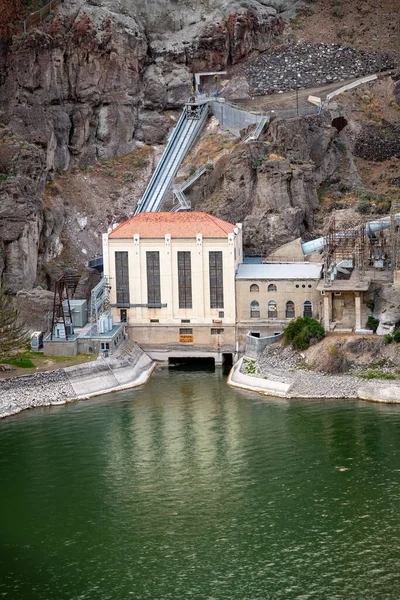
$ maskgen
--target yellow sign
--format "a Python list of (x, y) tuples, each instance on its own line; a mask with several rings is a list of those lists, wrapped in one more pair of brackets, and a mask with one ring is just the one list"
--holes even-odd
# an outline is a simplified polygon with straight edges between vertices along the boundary
[(182, 343), (190, 343), (194, 341), (194, 336), (192, 335), (180, 335), (179, 337), (179, 341)]

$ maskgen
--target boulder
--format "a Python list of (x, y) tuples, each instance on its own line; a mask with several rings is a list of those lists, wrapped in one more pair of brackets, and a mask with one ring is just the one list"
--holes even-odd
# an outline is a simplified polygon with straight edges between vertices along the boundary
[(392, 333), (396, 325), (400, 323), (400, 290), (390, 285), (376, 289), (375, 296), (374, 316), (379, 319), (379, 325), (376, 333), (379, 335), (383, 335), (388, 333)]

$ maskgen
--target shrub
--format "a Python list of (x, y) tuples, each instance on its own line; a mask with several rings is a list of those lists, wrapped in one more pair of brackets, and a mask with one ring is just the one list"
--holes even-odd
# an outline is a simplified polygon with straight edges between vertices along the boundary
[(134, 176), (133, 172), (129, 171), (128, 171), (124, 173), (124, 178), (126, 182), (132, 182), (134, 180)]
[(368, 214), (370, 211), (370, 203), (366, 200), (360, 200), (357, 205), (357, 207), (356, 209), (359, 213), (364, 214)]
[(395, 330), (392, 335), (393, 341), (397, 342), (395, 343), (400, 343), (400, 330)]
[(340, 6), (334, 6), (332, 9), (332, 15), (338, 18), (343, 18), (344, 14), (344, 9)]
[(329, 374), (333, 374), (344, 373), (348, 371), (350, 367), (350, 363), (344, 354), (341, 348), (335, 343), (329, 346), (327, 353), (323, 353), (320, 360), (319, 359), (317, 370), (321, 372)]
[(374, 318), (373, 316), (369, 316), (366, 323), (366, 328), (372, 330), (375, 334), (379, 324), (379, 319)]
[(385, 334), (384, 337), (384, 344), (387, 344), (385, 345), (392, 343), (393, 339), (393, 336), (390, 334)]
[(252, 168), (255, 169), (256, 169), (262, 165), (265, 161), (266, 160), (266, 156), (265, 154), (261, 154), (256, 158), (255, 158), (252, 164)]
[(293, 347), (302, 350), (307, 349), (310, 345), (319, 341), (325, 336), (325, 330), (319, 322), (309, 317), (299, 317), (291, 321), (284, 331), (284, 339), (286, 343), (291, 343)]

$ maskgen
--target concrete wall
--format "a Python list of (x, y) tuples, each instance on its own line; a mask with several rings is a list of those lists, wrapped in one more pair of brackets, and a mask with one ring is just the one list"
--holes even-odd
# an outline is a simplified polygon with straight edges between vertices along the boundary
[(283, 332), (279, 333), (281, 334), (258, 338), (253, 336), (248, 333), (246, 336), (246, 342), (245, 355), (254, 358), (258, 358), (263, 352), (266, 346), (270, 345), (277, 342), (283, 338)]
[[(235, 325), (219, 324), (200, 325), (192, 324), (180, 323), (173, 326), (158, 324), (135, 325), (128, 328), (129, 337), (140, 345), (146, 347), (153, 346), (178, 345), (184, 348), (189, 348), (194, 345), (213, 348), (217, 347), (226, 348), (230, 351), (234, 351), (235, 345)], [(193, 342), (180, 342), (180, 330), (189, 328), (193, 330)], [(211, 333), (211, 329), (224, 329), (220, 334)]]
[(289, 397), (289, 393), (293, 384), (288, 384), (277, 381), (273, 381), (268, 379), (259, 378), (239, 372), (240, 370), (244, 357), (243, 357), (234, 366), (231, 371), (227, 381), (228, 385), (239, 388), (258, 392), (265, 395), (281, 397)]
[(107, 359), (100, 357), (95, 361), (69, 367), (64, 369), (70, 383), (78, 399), (140, 385), (146, 381), (155, 365), (151, 359), (140, 348), (136, 347), (131, 355)]
[(44, 354), (51, 356), (66, 356), (64, 357), (76, 356), (78, 352), (78, 343), (77, 339), (70, 341), (44, 341), (43, 348)]
[(96, 340), (85, 338), (78, 338), (77, 343), (78, 341), (78, 353), (87, 354), (98, 354), (100, 351), (100, 340)]

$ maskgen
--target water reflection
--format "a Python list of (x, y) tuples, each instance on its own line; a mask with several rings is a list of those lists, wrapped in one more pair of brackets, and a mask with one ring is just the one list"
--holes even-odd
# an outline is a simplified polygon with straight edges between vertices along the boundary
[(385, 407), (351, 401), (289, 401), (265, 398), (227, 388), (222, 372), (194, 372), (159, 370), (144, 388), (65, 407), (28, 413), (0, 423), (0, 508), (5, 518), (1, 533), (0, 592), (11, 598), (94, 599), (174, 599), (181, 598), (242, 600), (272, 598), (289, 600), (305, 598), (376, 599), (397, 597), (399, 548), (400, 412), (397, 407)]

